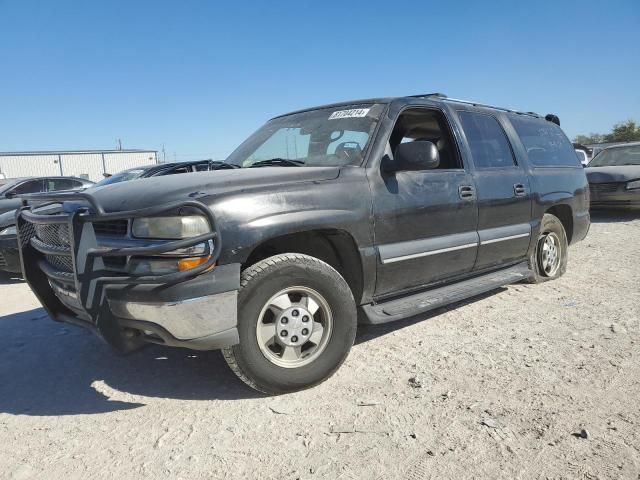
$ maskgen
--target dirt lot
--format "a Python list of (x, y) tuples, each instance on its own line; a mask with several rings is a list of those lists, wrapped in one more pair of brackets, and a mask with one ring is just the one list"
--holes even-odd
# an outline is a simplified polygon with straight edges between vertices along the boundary
[[(561, 280), (541, 285), (515, 285), (478, 299), (419, 319), (385, 327), (361, 329), (352, 353), (337, 374), (322, 386), (301, 393), (272, 398), (257, 395), (234, 378), (217, 352), (198, 353), (155, 346), (126, 357), (115, 356), (101, 341), (83, 330), (51, 322), (23, 282), (5, 277), (0, 282), (0, 478), (292, 478), (315, 479), (438, 478), (640, 478), (640, 215), (597, 215), (588, 238), (571, 249), (568, 272)], [(581, 429), (587, 429), (589, 438), (580, 438)]]

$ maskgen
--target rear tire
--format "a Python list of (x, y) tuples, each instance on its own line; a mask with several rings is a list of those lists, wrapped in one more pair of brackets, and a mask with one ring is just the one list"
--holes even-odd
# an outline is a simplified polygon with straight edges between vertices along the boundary
[(280, 254), (266, 259), (251, 266), (242, 272), (241, 285), (238, 296), (238, 329), (240, 344), (223, 349), (223, 355), (228, 365), (237, 376), (253, 389), (269, 394), (279, 394), (297, 391), (317, 385), (330, 377), (340, 366), (346, 358), (355, 339), (357, 322), (355, 302), (348, 284), (337, 271), (317, 258), (300, 254)]
[(533, 273), (528, 283), (540, 283), (558, 278), (563, 275), (566, 271), (568, 259), (568, 243), (566, 233), (562, 222), (555, 216), (547, 213), (543, 216), (538, 237), (534, 251), (529, 260), (529, 267)]

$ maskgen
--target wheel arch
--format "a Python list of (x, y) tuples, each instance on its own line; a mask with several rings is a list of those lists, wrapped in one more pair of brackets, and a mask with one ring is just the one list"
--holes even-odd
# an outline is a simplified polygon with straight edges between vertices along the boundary
[(328, 264), (340, 273), (350, 287), (357, 304), (362, 300), (364, 286), (363, 262), (355, 240), (349, 232), (339, 229), (315, 229), (285, 234), (264, 240), (253, 247), (240, 268), (244, 269), (264, 259), (274, 255), (286, 253), (296, 253), (308, 255), (319, 259)]
[(567, 240), (569, 244), (571, 244), (573, 235), (573, 211), (571, 206), (567, 204), (561, 203), (552, 206), (545, 211), (545, 213), (551, 214), (558, 218), (562, 224), (565, 230), (567, 236)]

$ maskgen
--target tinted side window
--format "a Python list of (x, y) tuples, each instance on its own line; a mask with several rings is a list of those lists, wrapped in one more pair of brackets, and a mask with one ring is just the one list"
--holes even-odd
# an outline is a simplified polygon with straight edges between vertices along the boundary
[(493, 116), (473, 112), (459, 111), (458, 113), (470, 148), (474, 164), (478, 168), (499, 168), (512, 167), (516, 164), (513, 155), (507, 136), (498, 122)]
[(559, 126), (543, 119), (519, 116), (509, 116), (510, 120), (525, 148), (531, 163), (536, 166), (579, 166), (580, 164), (573, 147)]
[(162, 173), (161, 175), (172, 175), (177, 174), (190, 173), (191, 171), (190, 167), (188, 166), (179, 166), (181, 167), (176, 167), (172, 169)]
[(31, 180), (33, 181), (28, 181), (20, 185), (14, 189), (14, 193), (18, 194), (38, 193), (43, 191), (43, 184), (42, 180)]
[(79, 182), (68, 179), (61, 178), (59, 179), (55, 179), (51, 178), (44, 181), (46, 182), (48, 191), (53, 191), (68, 190), (76, 188), (80, 186)]

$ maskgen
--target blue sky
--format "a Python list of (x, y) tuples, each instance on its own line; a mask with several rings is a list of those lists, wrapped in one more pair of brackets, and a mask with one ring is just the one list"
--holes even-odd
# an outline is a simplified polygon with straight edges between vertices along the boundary
[(436, 92), (524, 110), (558, 114), (567, 135), (608, 131), (614, 122), (630, 118), (640, 120), (640, 0), (519, 2), (515, 1), (312, 1), (242, 2), (134, 0), (72, 1), (0, 0), (0, 151), (58, 149), (113, 148), (120, 137), (125, 148), (166, 148), (168, 159), (224, 158), (235, 146), (271, 116), (307, 106), (357, 98)]

